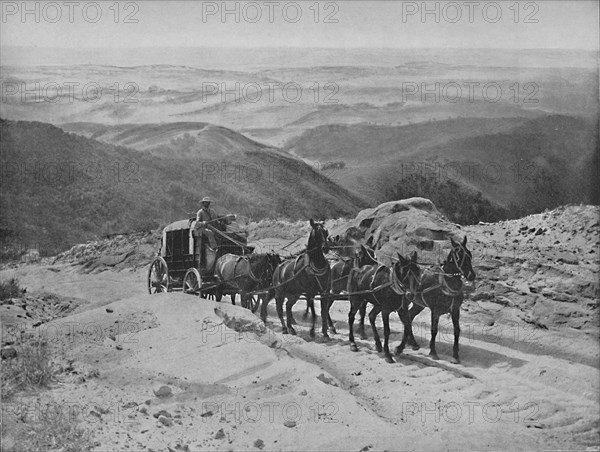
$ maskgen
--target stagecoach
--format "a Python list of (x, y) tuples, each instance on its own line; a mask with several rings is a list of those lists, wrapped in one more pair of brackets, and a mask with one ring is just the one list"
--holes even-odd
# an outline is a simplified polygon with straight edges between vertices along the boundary
[[(148, 290), (150, 294), (181, 290), (186, 293), (197, 295), (210, 295), (218, 285), (218, 281), (215, 275), (215, 264), (218, 258), (228, 253), (239, 255), (251, 254), (255, 249), (247, 244), (247, 234), (236, 221), (235, 215), (228, 215), (205, 224), (204, 229), (197, 228), (195, 218), (173, 222), (165, 227), (162, 232), (160, 249), (150, 266), (148, 272)], [(211, 245), (209, 238), (211, 232), (214, 240)]]

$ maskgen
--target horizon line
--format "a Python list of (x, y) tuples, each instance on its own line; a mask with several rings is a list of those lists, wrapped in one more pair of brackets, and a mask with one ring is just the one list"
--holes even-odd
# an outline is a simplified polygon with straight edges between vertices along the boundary
[(254, 46), (250, 47), (238, 46), (150, 46), (116, 47), (84, 47), (86, 46), (72, 47), (42, 46), (32, 45), (28, 46), (20, 45), (4, 45), (0, 44), (0, 48), (52, 49), (71, 50), (114, 50), (137, 49), (203, 49), (236, 50), (281, 49), (312, 50), (316, 49), (321, 50), (404, 50), (506, 50), (523, 51), (530, 50), (534, 51), (545, 50), (566, 50), (592, 52), (600, 53), (600, 49), (593, 48), (555, 47), (522, 47), (518, 48), (512, 47), (318, 47), (310, 46), (306, 47), (294, 46)]

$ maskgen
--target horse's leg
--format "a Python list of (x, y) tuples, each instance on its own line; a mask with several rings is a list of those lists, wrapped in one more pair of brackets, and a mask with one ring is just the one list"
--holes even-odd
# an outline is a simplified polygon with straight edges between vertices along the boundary
[(424, 307), (420, 306), (415, 303), (414, 302), (411, 308), (408, 313), (409, 317), (409, 321), (411, 326), (409, 332), (407, 344), (411, 346), (413, 350), (418, 350), (420, 347), (415, 338), (413, 334), (412, 325), (414, 319), (419, 313), (425, 309)]
[(271, 298), (272, 293), (267, 293), (261, 304), (260, 315), (262, 321), (266, 324), (267, 310), (268, 304)]
[(244, 308), (248, 308), (248, 300), (247, 293), (245, 289), (241, 289), (240, 295), (241, 301), (241, 306)]
[(311, 313), (311, 326), (309, 334), (311, 338), (315, 338), (315, 332), (316, 314), (314, 304), (314, 300), (312, 296), (310, 296), (306, 295), (307, 305), (310, 309)]
[(283, 316), (283, 305), (285, 298), (286, 297), (282, 294), (276, 294), (276, 305), (277, 313), (279, 317), (282, 327), (282, 334), (288, 334), (288, 330), (284, 321)]
[(324, 339), (329, 339), (328, 330), (328, 325), (331, 320), (329, 316), (329, 312), (330, 302), (328, 294), (321, 294), (320, 301), (320, 305), (322, 325), (322, 334)]
[[(257, 300), (255, 304), (253, 299), (252, 303), (252, 312), (255, 313), (256, 313), (263, 302), (264, 300), (264, 295), (255, 295), (257, 296)], [(252, 296), (252, 300), (254, 297), (255, 296)]]
[(460, 326), (459, 322), (460, 314), (460, 307), (461, 303), (454, 301), (452, 309), (451, 316), (454, 329), (454, 335), (453, 358), (453, 362), (457, 364), (461, 363), (460, 362), (459, 353), (459, 348)]
[(358, 349), (354, 339), (353, 325), (354, 323), (356, 313), (358, 309), (358, 303), (360, 303), (360, 300), (354, 300), (350, 297), (350, 310), (348, 315), (349, 335), (350, 347), (352, 351), (358, 351)]
[(367, 303), (365, 300), (361, 305), (360, 308), (360, 321), (358, 329), (358, 333), (360, 334), (361, 339), (365, 340), (368, 338), (365, 329), (365, 322)]
[(438, 331), (439, 319), (440, 315), (436, 309), (431, 309), (431, 332), (430, 347), (430, 351), (429, 355), (433, 357), (433, 359), (439, 359), (435, 347), (435, 342)]
[(391, 363), (395, 363), (390, 353), (389, 346), (390, 327), (389, 322), (390, 312), (385, 308), (382, 312), (382, 315), (384, 327), (384, 351), (386, 362)]
[[(306, 299), (307, 303), (305, 312), (302, 317), (304, 320), (307, 317), (309, 310), (310, 307), (308, 299)], [(296, 321), (294, 316), (293, 313), (290, 313), (291, 323), (293, 325), (297, 325), (297, 321)]]
[[(292, 320), (293, 316), (292, 313), (292, 309), (298, 299), (297, 295), (288, 296), (288, 300), (286, 304), (286, 310), (287, 328), (290, 334), (295, 335), (297, 334), (295, 330), (292, 325)], [(313, 335), (314, 333), (314, 317), (313, 319)]]
[[(335, 326), (331, 317), (329, 313), (333, 303), (335, 301), (333, 297), (327, 297), (327, 304), (328, 302), (327, 309), (327, 318), (330, 331), (331, 330), (332, 334), (337, 334), (337, 332)], [(328, 337), (326, 333), (324, 333), (324, 337)]]
[(302, 317), (305, 321), (308, 316), (309, 310), (309, 308), (308, 299), (307, 302), (306, 306), (305, 311), (302, 316)]
[(373, 307), (369, 314), (369, 320), (373, 331), (375, 344), (377, 352), (382, 352), (382, 345), (377, 330), (375, 322), (377, 317), (381, 311), (381, 307), (377, 305), (373, 305)]
[(233, 305), (236, 305), (235, 301), (236, 297), (236, 293), (234, 292), (230, 294), (231, 301)]
[(410, 320), (410, 315), (407, 307), (403, 306), (397, 311), (404, 328), (403, 338), (400, 345), (396, 348), (395, 352), (398, 356), (402, 353), (412, 332)]

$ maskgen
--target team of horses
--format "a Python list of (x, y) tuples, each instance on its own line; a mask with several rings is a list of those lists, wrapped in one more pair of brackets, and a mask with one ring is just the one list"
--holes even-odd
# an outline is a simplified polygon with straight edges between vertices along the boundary
[[(401, 344), (394, 350), (397, 355), (401, 354), (407, 344), (418, 350), (412, 329), (413, 318), (426, 308), (431, 310), (431, 329), (430, 354), (434, 359), (438, 359), (435, 345), (440, 315), (451, 314), (454, 331), (453, 361), (459, 364), (460, 308), (464, 298), (462, 278), (471, 282), (477, 277), (472, 267), (472, 255), (467, 246), (467, 236), (462, 242), (451, 239), (451, 249), (443, 264), (422, 270), (418, 263), (416, 251), (408, 259), (398, 253), (391, 266), (379, 263), (371, 250), (360, 244), (352, 247), (352, 256), (340, 256), (339, 260), (331, 266), (326, 256), (340, 238), (331, 239), (323, 223), (310, 219), (311, 230), (306, 250), (291, 258), (283, 260), (275, 253), (252, 254), (247, 256), (226, 255), (217, 260), (216, 271), (220, 283), (217, 289), (217, 301), (225, 293), (232, 294), (233, 301), (236, 292), (241, 294), (242, 306), (256, 311), (258, 304), (253, 302), (253, 295), (260, 294), (262, 299), (260, 315), (263, 322), (267, 322), (267, 305), (275, 297), (277, 314), (281, 323), (283, 334), (296, 334), (292, 309), (301, 296), (305, 297), (307, 305), (305, 316), (310, 312), (312, 320), (310, 336), (314, 338), (316, 317), (314, 302), (316, 296), (320, 297), (322, 332), (323, 338), (329, 338), (328, 332), (329, 328), (336, 333), (329, 311), (334, 301), (345, 291), (344, 298), (349, 300), (350, 306), (348, 317), (350, 346), (353, 351), (359, 350), (354, 339), (354, 324), (356, 313), (360, 312), (360, 321), (358, 331), (362, 339), (366, 339), (364, 324), (367, 306), (372, 305), (369, 316), (377, 352), (383, 351), (387, 362), (394, 363), (389, 347), (390, 326), (389, 317), (393, 312), (397, 312), (404, 328)], [(382, 315), (384, 330), (383, 347), (375, 324), (378, 314)], [(285, 320), (282, 312), (285, 301)]]

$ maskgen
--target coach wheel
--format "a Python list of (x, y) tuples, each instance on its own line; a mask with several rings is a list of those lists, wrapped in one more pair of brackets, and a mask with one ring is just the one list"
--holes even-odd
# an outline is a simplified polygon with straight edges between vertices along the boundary
[(186, 273), (184, 277), (183, 285), (183, 289), (184, 293), (188, 294), (197, 295), (200, 293), (200, 289), (202, 281), (199, 271), (195, 268), (190, 268)]
[(156, 257), (150, 266), (148, 272), (148, 290), (150, 294), (163, 293), (170, 291), (170, 279), (168, 273), (168, 267), (166, 261), (161, 257)]

